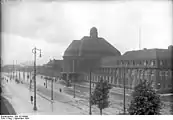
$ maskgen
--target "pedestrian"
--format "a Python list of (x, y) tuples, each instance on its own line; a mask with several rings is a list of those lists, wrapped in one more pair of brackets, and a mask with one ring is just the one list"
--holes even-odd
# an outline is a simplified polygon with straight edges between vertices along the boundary
[(45, 87), (45, 82), (44, 85)]
[(33, 104), (33, 96), (31, 96), (31, 104)]

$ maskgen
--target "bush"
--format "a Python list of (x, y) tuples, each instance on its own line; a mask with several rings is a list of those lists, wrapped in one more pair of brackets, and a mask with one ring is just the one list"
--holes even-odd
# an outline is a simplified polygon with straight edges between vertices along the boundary
[(150, 83), (145, 80), (146, 81), (140, 81), (140, 83), (134, 88), (134, 92), (132, 94), (132, 98), (131, 103), (128, 109), (129, 114), (132, 115), (156, 115), (160, 114), (160, 110), (162, 105), (160, 98), (160, 95), (158, 95), (151, 85), (151, 83)]

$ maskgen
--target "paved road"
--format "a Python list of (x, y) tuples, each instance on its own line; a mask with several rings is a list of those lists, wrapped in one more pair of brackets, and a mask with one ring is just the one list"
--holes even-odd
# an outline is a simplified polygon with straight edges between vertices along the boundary
[[(57, 83), (58, 84), (54, 84), (54, 100), (66, 102), (70, 101), (71, 100), (67, 97), (63, 95), (60, 94), (62, 93), (59, 93), (59, 88), (63, 88), (63, 92), (64, 92), (72, 96), (73, 96), (73, 88), (62, 87), (64, 86), (62, 85), (61, 85)], [(43, 94), (49, 97), (51, 97), (50, 86), (51, 88), (51, 84), (52, 83), (48, 82), (48, 87), (46, 90), (44, 84), (45, 80), (41, 79), (38, 75), (37, 80), (37, 90)], [(89, 89), (87, 87), (77, 86), (76, 87), (76, 97), (86, 99), (87, 101), (88, 97)], [(115, 106), (117, 109), (119, 106), (121, 110), (123, 105), (122, 102), (123, 104), (123, 95), (118, 94), (114, 93), (116, 94), (110, 96), (112, 103), (116, 105)], [(112, 105), (110, 106), (114, 108), (114, 105)], [(126, 95), (126, 97), (127, 99), (125, 100), (129, 99)]]

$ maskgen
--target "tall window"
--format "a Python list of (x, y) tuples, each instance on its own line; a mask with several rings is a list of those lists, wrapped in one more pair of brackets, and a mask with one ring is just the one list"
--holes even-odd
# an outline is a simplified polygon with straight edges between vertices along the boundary
[(164, 84), (165, 82), (165, 86), (167, 89), (169, 82), (169, 72), (167, 71), (165, 71), (165, 79)]
[(151, 72), (151, 77), (152, 85), (154, 88), (155, 82), (155, 71), (153, 69)]
[(148, 71), (146, 69), (145, 74), (145, 75), (144, 79), (148, 80)]
[(135, 61), (133, 59), (132, 64), (134, 67), (135, 65)]
[(153, 60), (151, 60), (150, 65), (153, 66), (154, 66), (154, 64)]
[(160, 61), (160, 66), (164, 65), (163, 64), (163, 61), (161, 59)]
[[(160, 79), (160, 83), (159, 90), (161, 87), (161, 82), (163, 85), (163, 79), (164, 81), (163, 77), (164, 75), (164, 71), (160, 71), (159, 73)], [(164, 88), (164, 85), (163, 86)]]
[(144, 64), (145, 67), (147, 65), (147, 61), (145, 59)]
[(173, 85), (172, 82), (173, 77), (172, 79), (173, 71), (169, 70), (168, 74), (169, 72), (169, 83), (168, 87), (172, 88)]

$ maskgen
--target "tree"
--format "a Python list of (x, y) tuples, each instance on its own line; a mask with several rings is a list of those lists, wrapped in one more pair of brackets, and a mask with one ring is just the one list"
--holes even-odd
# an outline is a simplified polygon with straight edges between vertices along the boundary
[(156, 115), (160, 114), (160, 110), (162, 105), (160, 98), (160, 94), (159, 96), (153, 88), (151, 84), (153, 83), (149, 82), (145, 80), (144, 81), (140, 81), (140, 83), (134, 88), (134, 92), (132, 94), (132, 98), (131, 103), (128, 109), (129, 114), (132, 115)]
[(100, 109), (100, 113), (102, 116), (102, 109), (106, 108), (108, 107), (110, 102), (108, 101), (109, 95), (109, 90), (111, 89), (111, 85), (106, 81), (102, 81), (104, 80), (102, 78), (96, 85), (95, 89), (94, 90), (91, 95), (91, 105), (98, 105), (96, 106)]
[(170, 113), (172, 116), (173, 114), (173, 104), (171, 104)]

